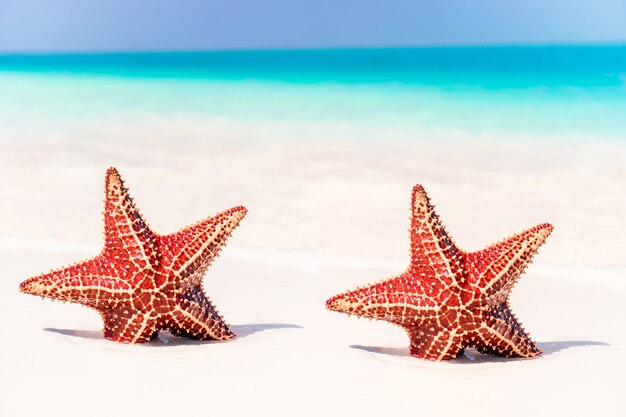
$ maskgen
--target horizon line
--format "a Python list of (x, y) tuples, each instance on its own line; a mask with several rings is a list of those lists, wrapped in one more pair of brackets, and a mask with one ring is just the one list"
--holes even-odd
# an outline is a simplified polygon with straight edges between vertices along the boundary
[(519, 47), (519, 48), (563, 47), (626, 47), (626, 40), (580, 42), (560, 41), (550, 42), (524, 42), (502, 43), (486, 43), (482, 44), (474, 43), (425, 44), (389, 45), (349, 46), (333, 46), (327, 47), (323, 46), (283, 47), (268, 47), (250, 48), (246, 47), (236, 48), (216, 48), (198, 49), (194, 48), (166, 49), (113, 49), (91, 50), (84, 49), (52, 50), (22, 50), (18, 51), (0, 50), (0, 56), (19, 55), (91, 55), (146, 54), (189, 53), (218, 53), (241, 52), (264, 52), (329, 51), (376, 50), (430, 49), (446, 49), (465, 48), (469, 49)]

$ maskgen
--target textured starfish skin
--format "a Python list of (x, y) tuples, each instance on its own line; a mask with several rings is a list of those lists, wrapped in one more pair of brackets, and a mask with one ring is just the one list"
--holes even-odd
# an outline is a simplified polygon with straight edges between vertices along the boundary
[(145, 342), (156, 336), (159, 330), (167, 330), (175, 335), (204, 340), (225, 340), (236, 337), (203, 292), (201, 278), (247, 210), (243, 207), (235, 207), (169, 235), (158, 235), (149, 228), (136, 208), (117, 170), (111, 167), (106, 174), (104, 224), (105, 249), (94, 258), (26, 280), (19, 285), (21, 292), (84, 305), (96, 309), (104, 320), (104, 337), (114, 341), (128, 343)]
[(328, 309), (371, 319), (384, 320), (403, 327), (410, 337), (410, 355), (429, 360), (451, 359), (460, 355), (466, 347), (475, 347), (479, 352), (511, 357), (533, 357), (541, 353), (510, 310), (508, 298), (514, 285), (538, 249), (554, 228), (549, 224), (541, 224), (492, 245), (480, 251), (468, 253), (457, 248), (442, 225), (423, 188), (418, 185), (413, 188), (411, 230), (411, 261), (407, 271), (398, 276), (330, 298), (326, 303)]

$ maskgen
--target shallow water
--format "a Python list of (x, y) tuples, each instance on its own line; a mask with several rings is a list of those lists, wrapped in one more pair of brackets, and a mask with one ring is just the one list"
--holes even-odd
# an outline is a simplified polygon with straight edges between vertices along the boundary
[(0, 123), (11, 126), (80, 124), (90, 120), (132, 118), (139, 114), (175, 115), (198, 114), (242, 120), (329, 122), (343, 122), (352, 124), (447, 129), (477, 132), (509, 130), (539, 134), (570, 133), (623, 139), (626, 125), (626, 46), (479, 47), (443, 48), (271, 51), (56, 55), (0, 55)]

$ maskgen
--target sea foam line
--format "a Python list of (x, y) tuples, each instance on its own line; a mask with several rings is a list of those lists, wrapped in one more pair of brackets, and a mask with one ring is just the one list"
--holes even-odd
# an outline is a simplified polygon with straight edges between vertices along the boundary
[[(318, 274), (325, 268), (340, 268), (362, 270), (389, 270), (389, 273), (402, 272), (406, 267), (406, 260), (394, 259), (381, 259), (352, 255), (339, 256), (335, 255), (325, 255), (314, 249), (301, 249), (295, 250), (273, 247), (251, 248), (243, 248), (229, 247), (221, 256), (225, 258), (251, 262), (256, 262), (277, 267), (295, 268), (311, 274)], [(598, 285), (616, 290), (626, 290), (626, 265), (604, 266), (596, 266), (580, 264), (554, 264), (536, 263), (531, 266), (531, 274), (572, 282), (590, 285)], [(29, 239), (10, 236), (0, 236), (0, 250), (22, 250), (48, 252), (78, 252), (86, 255), (98, 253), (102, 245), (91, 242), (74, 242), (62, 241), (51, 238), (39, 239)]]

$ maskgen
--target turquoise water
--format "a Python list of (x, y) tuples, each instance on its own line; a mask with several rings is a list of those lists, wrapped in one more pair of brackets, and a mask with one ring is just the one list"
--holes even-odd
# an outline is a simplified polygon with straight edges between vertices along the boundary
[(0, 55), (0, 123), (7, 125), (78, 123), (137, 114), (177, 115), (182, 114), (211, 115), (235, 119), (307, 121), (394, 125), (474, 131), (507, 130), (535, 133), (576, 133), (623, 138), (626, 134), (626, 46), (597, 46), (471, 47), (385, 49), (200, 52), (44, 55)]

